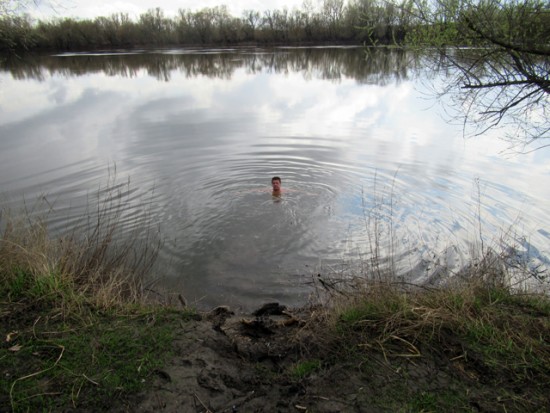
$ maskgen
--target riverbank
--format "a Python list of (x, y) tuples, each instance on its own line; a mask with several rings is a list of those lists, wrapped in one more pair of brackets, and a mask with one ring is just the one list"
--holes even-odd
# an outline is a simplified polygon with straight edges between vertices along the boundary
[(252, 314), (235, 314), (223, 306), (203, 315), (191, 310), (160, 307), (131, 306), (114, 312), (91, 307), (72, 314), (24, 300), (1, 303), (2, 329), (5, 333), (0, 358), (2, 411), (28, 411), (253, 412), (257, 411), (304, 412), (369, 412), (422, 411), (541, 412), (550, 410), (550, 302), (547, 297), (513, 293), (502, 286), (470, 280), (445, 289), (412, 289), (392, 284), (372, 284), (359, 295), (333, 299), (334, 305), (292, 309), (279, 305), (267, 305)]
[(459, 411), (506, 412), (545, 411), (549, 410), (550, 347), (549, 302), (546, 298), (511, 294), (500, 288), (469, 284), (450, 290), (411, 291), (388, 285), (372, 285), (365, 295), (338, 308), (313, 307), (289, 312), (276, 306), (267, 311), (261, 309), (251, 316), (232, 316), (221, 323), (220, 316), (206, 317), (206, 321), (192, 322), (183, 327), (174, 343), (174, 354), (147, 392), (129, 401), (125, 408), (132, 411), (255, 412), (265, 411), (294, 412), (418, 412)]
[(550, 297), (512, 288), (502, 255), (487, 253), (459, 274), (445, 275), (446, 282), (436, 287), (405, 285), (390, 273), (379, 271), (375, 282), (368, 276), (335, 280), (317, 278), (317, 301), (296, 310), (274, 302), (247, 314), (236, 314), (225, 306), (201, 313), (180, 301), (178, 307), (149, 301), (139, 275), (151, 268), (158, 249), (143, 250), (139, 244), (117, 243), (114, 233), (120, 222), (115, 214), (120, 197), (107, 196), (89, 225), (60, 238), (51, 239), (42, 221), (30, 215), (12, 219), (0, 214), (0, 327), (3, 335), (0, 350), (0, 412), (50, 411), (55, 412), (297, 412), (543, 412), (550, 411)]

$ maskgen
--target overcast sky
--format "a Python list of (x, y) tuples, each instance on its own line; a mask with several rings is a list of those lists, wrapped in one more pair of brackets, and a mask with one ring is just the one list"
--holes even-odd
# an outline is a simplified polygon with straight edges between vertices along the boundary
[[(46, 18), (54, 16), (63, 17), (69, 17), (92, 18), (98, 16), (108, 16), (120, 12), (128, 13), (134, 18), (149, 9), (159, 7), (170, 17), (175, 15), (178, 9), (187, 9), (196, 10), (208, 7), (220, 6), (225, 4), (232, 15), (240, 17), (243, 10), (250, 9), (256, 10), (261, 12), (267, 9), (274, 10), (286, 7), (290, 10), (295, 7), (301, 8), (304, 0), (271, 0), (267, 1), (255, 0), (132, 0), (34, 0), (30, 0), (25, 11), (38, 18)], [(311, 0), (311, 3), (316, 5), (318, 0)]]

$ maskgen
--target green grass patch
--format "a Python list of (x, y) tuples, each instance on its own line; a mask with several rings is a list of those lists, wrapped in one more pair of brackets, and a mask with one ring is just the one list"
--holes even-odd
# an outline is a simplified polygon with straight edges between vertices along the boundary
[(305, 378), (321, 368), (321, 360), (305, 360), (297, 363), (290, 368), (289, 373), (290, 377), (294, 379), (300, 380)]
[(153, 311), (130, 312), (113, 314), (105, 313), (88, 314), (85, 319), (62, 319), (61, 314), (43, 313), (30, 325), (20, 325), (18, 331), (10, 331), (0, 351), (0, 404), (12, 407), (13, 411), (58, 411), (70, 408), (105, 409), (112, 405), (114, 398), (119, 399), (139, 391), (150, 383), (155, 369), (159, 369), (170, 354), (172, 341), (180, 323), (188, 318), (189, 314), (163, 309), (157, 309)]
[(460, 395), (453, 391), (445, 390), (438, 391), (422, 391), (416, 394), (411, 395), (409, 401), (405, 403), (405, 411), (413, 413), (423, 413), (448, 411), (449, 412), (474, 412), (478, 411), (472, 406), (469, 406), (467, 401), (463, 395)]
[(75, 295), (69, 282), (58, 272), (52, 271), (37, 275), (33, 274), (26, 269), (18, 268), (14, 268), (10, 276), (6, 276), (2, 277), (3, 283), (0, 289), (0, 294), (10, 302), (26, 301), (34, 303), (35, 307), (51, 308), (60, 305), (64, 302), (79, 300)]

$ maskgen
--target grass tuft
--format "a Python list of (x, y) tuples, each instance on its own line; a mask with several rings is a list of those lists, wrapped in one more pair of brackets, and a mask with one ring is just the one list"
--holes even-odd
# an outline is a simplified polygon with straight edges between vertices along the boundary
[(313, 359), (315, 360), (305, 360), (298, 362), (291, 367), (289, 371), (290, 377), (295, 378), (293, 379), (301, 380), (305, 378), (321, 368), (321, 364), (320, 360)]

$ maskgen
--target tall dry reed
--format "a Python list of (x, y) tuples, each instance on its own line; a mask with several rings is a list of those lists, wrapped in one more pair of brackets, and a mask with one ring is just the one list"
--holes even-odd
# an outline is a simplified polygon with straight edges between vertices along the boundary
[(38, 215), (26, 208), (20, 213), (5, 210), (0, 212), (0, 278), (9, 300), (48, 300), (54, 297), (57, 302), (66, 303), (84, 300), (102, 307), (110, 307), (124, 303), (137, 302), (143, 298), (143, 280), (152, 268), (162, 243), (157, 228), (151, 229), (149, 217), (141, 217), (145, 230), (139, 224), (129, 232), (123, 227), (129, 224), (123, 215), (128, 207), (125, 197), (129, 183), (122, 186), (111, 180), (107, 188), (98, 190), (97, 201), (89, 205), (74, 227), (65, 229), (62, 235), (53, 235), (48, 231), (47, 218), (51, 210)]

